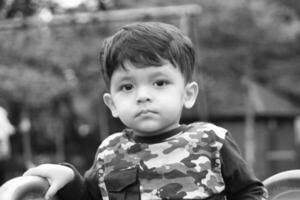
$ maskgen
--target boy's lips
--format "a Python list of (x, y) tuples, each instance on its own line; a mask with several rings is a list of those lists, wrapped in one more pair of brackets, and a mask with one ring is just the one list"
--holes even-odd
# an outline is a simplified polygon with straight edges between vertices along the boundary
[(140, 110), (139, 112), (136, 112), (138, 113), (134, 116), (138, 117), (144, 115), (153, 114), (157, 114), (157, 112), (152, 110), (146, 110), (148, 109), (144, 110)]

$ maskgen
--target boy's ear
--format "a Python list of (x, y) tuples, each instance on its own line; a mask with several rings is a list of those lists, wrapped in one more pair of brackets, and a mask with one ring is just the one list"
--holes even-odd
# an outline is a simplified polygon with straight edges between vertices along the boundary
[(186, 84), (185, 92), (184, 107), (188, 109), (192, 108), (197, 98), (198, 92), (198, 84), (195, 82), (190, 82)]
[(109, 108), (111, 112), (113, 117), (117, 118), (118, 116), (118, 114), (115, 106), (110, 93), (105, 93), (103, 96), (104, 103), (105, 103), (108, 108)]

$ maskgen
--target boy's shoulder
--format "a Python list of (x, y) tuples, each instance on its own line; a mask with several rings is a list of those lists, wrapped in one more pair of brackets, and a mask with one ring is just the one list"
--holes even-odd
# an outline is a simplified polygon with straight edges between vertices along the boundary
[[(198, 139), (207, 137), (213, 140), (223, 140), (225, 139), (228, 132), (226, 129), (209, 122), (194, 122), (187, 125), (184, 131), (187, 134), (182, 134), (188, 137), (186, 138), (198, 138)], [(110, 135), (101, 142), (100, 148), (103, 147), (103, 148), (110, 147), (108, 146), (113, 147), (118, 144), (124, 144), (128, 143), (130, 137), (127, 135), (128, 133), (127, 129), (124, 130), (119, 132), (114, 133)]]
[(120, 142), (124, 137), (125, 132), (123, 131), (119, 132), (117, 132), (112, 134), (107, 137), (102, 141), (101, 146), (106, 146), (115, 145), (115, 144)]
[(196, 122), (189, 124), (187, 130), (188, 132), (205, 133), (206, 133), (211, 136), (215, 136), (222, 139), (226, 139), (225, 138), (228, 132), (225, 128), (218, 126), (212, 123), (206, 122)]

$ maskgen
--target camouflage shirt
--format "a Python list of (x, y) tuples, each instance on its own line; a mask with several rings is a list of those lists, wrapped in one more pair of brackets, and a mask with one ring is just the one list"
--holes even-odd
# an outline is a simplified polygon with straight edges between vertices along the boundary
[(181, 126), (179, 128), (157, 136), (143, 137), (135, 136), (131, 130), (125, 130), (119, 133), (115, 133), (104, 140), (97, 151), (94, 163), (92, 167), (85, 175), (86, 181), (90, 186), (92, 182), (97, 184), (96, 191), (89, 189), (89, 193), (95, 193), (93, 194), (85, 195), (85, 199), (119, 200), (124, 199), (136, 200), (177, 199), (264, 199), (266, 192), (262, 184), (254, 175), (241, 156), (235, 144), (227, 131), (222, 128), (209, 123), (200, 122)]

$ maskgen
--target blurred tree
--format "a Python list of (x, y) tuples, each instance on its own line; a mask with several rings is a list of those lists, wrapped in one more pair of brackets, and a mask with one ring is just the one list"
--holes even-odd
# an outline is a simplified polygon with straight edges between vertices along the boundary
[(41, 1), (33, 0), (0, 0), (0, 19), (9, 18), (19, 18), (33, 16), (37, 15), (44, 14), (45, 10), (53, 14), (57, 14), (75, 12), (89, 12), (101, 10), (107, 10), (112, 9), (115, 5), (113, 0), (83, 0), (71, 1), (49, 0), (39, 0)]
[(24, 17), (31, 16), (35, 13), (36, 7), (37, 6), (35, 2), (31, 0), (3, 0), (1, 8), (3, 14), (1, 15), (5, 15), (3, 17), (7, 18), (20, 17)]
[[(97, 146), (100, 129), (104, 133), (106, 120), (103, 116), (107, 111), (101, 103), (101, 95), (105, 89), (103, 82), (99, 82), (99, 74), (97, 59), (97, 52), (103, 38), (111, 34), (116, 28), (121, 26), (122, 22), (104, 23), (76, 24), (72, 22), (68, 25), (56, 26), (47, 26), (47, 23), (33, 28), (23, 27), (17, 30), (4, 30), (0, 32), (0, 95), (15, 105), (19, 105), (20, 110), (26, 109), (31, 111), (31, 118), (33, 122), (34, 134), (43, 134), (45, 138), (35, 137), (39, 144), (49, 144), (54, 130), (63, 128), (51, 126), (58, 121), (65, 123), (66, 143), (71, 143), (73, 139), (82, 143), (84, 138), (91, 137), (89, 143)], [(176, 0), (162, 1), (158, 0), (144, 1), (139, 0), (121, 1), (96, 1), (97, 9), (124, 8), (194, 3), (200, 4), (203, 8), (201, 17), (197, 22), (195, 45), (200, 50), (197, 54), (200, 62), (198, 63), (199, 71), (205, 79), (204, 83), (208, 93), (212, 96), (211, 107), (233, 109), (243, 106), (239, 104), (239, 98), (234, 94), (241, 91), (239, 79), (250, 69), (252, 78), (278, 91), (283, 92), (296, 102), (300, 101), (300, 87), (294, 87), (300, 84), (300, 64), (299, 20), (293, 9), (288, 9), (278, 1), (244, 0), (188, 0), (184, 1)], [(10, 10), (11, 17), (38, 15), (42, 8), (46, 8), (55, 14), (82, 11), (95, 11), (93, 6), (79, 5), (79, 9), (68, 9), (58, 5), (56, 1), (47, 0), (43, 1), (30, 0), (5, 0), (0, 3), (1, 16), (7, 17)], [(29, 9), (23, 14), (16, 14), (23, 9)], [(114, 6), (105, 7), (103, 3)], [(12, 7), (19, 5), (18, 9)], [(113, 128), (117, 129), (115, 123)]]
[[(299, 17), (300, 15), (300, 2), (297, 0), (276, 0), (279, 4), (284, 6), (290, 9), (295, 11)], [(275, 1), (273, 0), (268, 0), (271, 1)]]
[[(203, 7), (203, 11), (199, 25), (199, 37), (201, 52), (199, 56), (202, 56), (201, 68), (207, 76), (213, 76), (221, 80), (226, 79), (230, 80), (232, 77), (227, 75), (231, 72), (238, 76), (242, 75), (251, 69), (252, 78), (267, 85), (277, 91), (288, 93), (288, 95), (295, 103), (299, 102), (300, 96), (299, 89), (294, 87), (295, 81), (300, 84), (299, 74), (300, 72), (299, 62), (300, 44), (299, 42), (300, 26), (299, 20), (292, 9), (287, 9), (274, 1), (259, 1), (261, 0), (243, 1), (235, 0), (227, 1), (216, 0), (212, 1), (200, 1)], [(231, 85), (235, 88), (235, 83)], [(237, 90), (232, 87), (232, 91)], [(212, 85), (212, 82), (207, 83)]]

